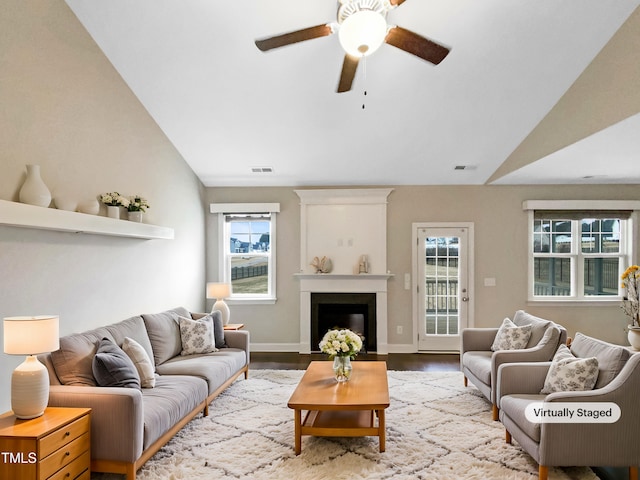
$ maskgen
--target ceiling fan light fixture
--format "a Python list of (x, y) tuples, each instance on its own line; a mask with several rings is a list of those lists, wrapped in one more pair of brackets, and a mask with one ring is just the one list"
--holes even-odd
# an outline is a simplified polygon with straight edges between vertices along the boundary
[(377, 50), (384, 42), (387, 32), (387, 24), (385, 18), (380, 14), (371, 10), (360, 10), (346, 18), (342, 23), (338, 33), (340, 44), (347, 54), (357, 57), (368, 56)]

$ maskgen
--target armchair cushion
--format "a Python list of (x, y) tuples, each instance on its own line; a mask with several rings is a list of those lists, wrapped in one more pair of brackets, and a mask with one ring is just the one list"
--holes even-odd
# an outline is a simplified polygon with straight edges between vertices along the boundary
[(518, 326), (508, 318), (505, 318), (497, 333), (491, 348), (492, 351), (522, 349), (526, 347), (531, 335), (532, 327), (531, 325), (526, 325)]
[(531, 325), (531, 333), (526, 348), (532, 348), (539, 344), (544, 334), (552, 322), (532, 315), (522, 310), (517, 310), (513, 318), (513, 323), (518, 326)]
[(589, 337), (577, 332), (574, 340), (571, 345), (571, 353), (578, 357), (582, 358), (595, 357), (598, 361), (599, 374), (595, 386), (596, 389), (601, 388), (609, 384), (618, 374), (629, 358), (631, 354), (628, 349), (618, 345), (610, 344), (601, 340)]
[(546, 377), (544, 386), (540, 393), (545, 394), (564, 391), (577, 391), (592, 390), (596, 382), (598, 375), (598, 361), (595, 357), (585, 358), (575, 358), (566, 345), (561, 344), (558, 349), (554, 357)]

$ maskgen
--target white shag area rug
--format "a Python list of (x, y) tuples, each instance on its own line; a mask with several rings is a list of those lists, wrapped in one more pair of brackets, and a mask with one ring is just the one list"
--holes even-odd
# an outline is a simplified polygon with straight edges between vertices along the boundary
[[(255, 480), (344, 480), (373, 479), (413, 480), (492, 479), (529, 480), (538, 479), (537, 465), (515, 442), (511, 445), (505, 444), (503, 424), (491, 420), (490, 405), (474, 386), (464, 387), (462, 374), (458, 372), (438, 372), (388, 371), (391, 406), (386, 411), (387, 433), (386, 452), (380, 453), (377, 437), (346, 438), (330, 438), (302, 437), (302, 455), (294, 455), (294, 433), (293, 412), (286, 403), (304, 372), (300, 370), (251, 370), (249, 380), (239, 379), (211, 404), (208, 417), (198, 416), (186, 426), (137, 473), (138, 480), (250, 479)], [(553, 480), (597, 480), (597, 476), (587, 467), (550, 469), (549, 478)], [(118, 475), (93, 473), (92, 480), (114, 480), (124, 478)]]

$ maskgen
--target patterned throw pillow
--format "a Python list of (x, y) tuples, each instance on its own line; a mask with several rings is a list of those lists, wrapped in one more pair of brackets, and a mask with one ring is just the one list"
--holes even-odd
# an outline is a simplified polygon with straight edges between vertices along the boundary
[(516, 326), (509, 318), (505, 318), (497, 333), (491, 348), (492, 351), (521, 349), (525, 348), (531, 335), (532, 325)]
[(599, 371), (597, 358), (593, 357), (587, 358), (576, 358), (564, 344), (561, 344), (553, 358), (552, 363), (547, 374), (543, 388), (540, 393), (545, 394), (564, 391), (577, 391), (592, 390), (597, 380)]
[(212, 317), (208, 315), (198, 320), (194, 320), (179, 316), (179, 324), (181, 336), (182, 348), (181, 355), (205, 354), (218, 351), (215, 346), (214, 327)]

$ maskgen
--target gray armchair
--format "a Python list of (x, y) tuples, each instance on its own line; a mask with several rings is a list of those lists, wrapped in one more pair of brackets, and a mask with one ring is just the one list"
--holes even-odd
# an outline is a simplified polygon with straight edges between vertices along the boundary
[(475, 385), (492, 404), (492, 416), (494, 420), (498, 420), (498, 409), (494, 387), (496, 383), (498, 367), (504, 363), (525, 362), (545, 362), (551, 360), (560, 343), (566, 343), (567, 333), (563, 327), (549, 320), (539, 318), (520, 310), (515, 313), (513, 321), (517, 326), (532, 325), (532, 332), (525, 349), (492, 351), (491, 347), (499, 328), (467, 328), (462, 331), (460, 359), (462, 371), (464, 375), (464, 385), (468, 386), (468, 379)]
[[(511, 443), (512, 437), (539, 465), (539, 480), (547, 480), (549, 466), (591, 466), (628, 467), (630, 480), (638, 480), (638, 466), (640, 462), (640, 408), (637, 403), (640, 390), (640, 354), (633, 354), (625, 347), (614, 345), (577, 333), (570, 350), (578, 358), (596, 357), (598, 361), (598, 377), (593, 390), (557, 392), (546, 395), (541, 393), (551, 362), (535, 363), (505, 364), (499, 367), (497, 385), (497, 399), (500, 410), (500, 419), (506, 429), (506, 442)], [(533, 423), (526, 418), (525, 409), (531, 402), (613, 402), (621, 408), (621, 417), (616, 423)]]

